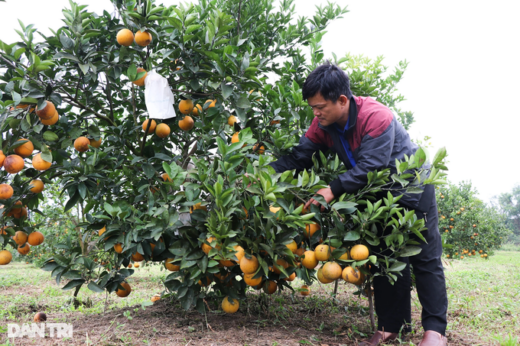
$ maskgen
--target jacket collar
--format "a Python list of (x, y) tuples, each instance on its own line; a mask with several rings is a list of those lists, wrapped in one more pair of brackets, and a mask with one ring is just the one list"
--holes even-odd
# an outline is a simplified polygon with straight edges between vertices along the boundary
[[(357, 121), (358, 112), (357, 107), (355, 95), (350, 98), (349, 115), (349, 126), (346, 132), (348, 133), (352, 131), (352, 129), (356, 127), (355, 126)], [(335, 132), (335, 124), (334, 124), (327, 126), (323, 126), (318, 123), (318, 127), (328, 132)]]

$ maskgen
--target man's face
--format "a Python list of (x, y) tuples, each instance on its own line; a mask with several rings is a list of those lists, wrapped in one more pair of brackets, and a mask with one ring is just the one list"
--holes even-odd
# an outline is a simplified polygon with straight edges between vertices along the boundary
[(309, 97), (307, 101), (309, 106), (313, 109), (314, 116), (318, 118), (320, 125), (324, 126), (328, 126), (336, 122), (343, 126), (346, 124), (348, 117), (349, 100), (346, 96), (342, 95), (339, 98), (335, 103), (330, 100), (325, 100), (319, 91), (315, 96)]

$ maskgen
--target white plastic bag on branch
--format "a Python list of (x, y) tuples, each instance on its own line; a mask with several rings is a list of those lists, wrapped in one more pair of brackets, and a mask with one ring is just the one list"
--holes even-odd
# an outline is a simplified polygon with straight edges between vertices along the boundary
[(145, 102), (149, 114), (149, 118), (158, 119), (166, 119), (176, 117), (175, 111), (173, 107), (174, 97), (167, 80), (153, 70), (148, 73), (148, 74), (145, 80)]

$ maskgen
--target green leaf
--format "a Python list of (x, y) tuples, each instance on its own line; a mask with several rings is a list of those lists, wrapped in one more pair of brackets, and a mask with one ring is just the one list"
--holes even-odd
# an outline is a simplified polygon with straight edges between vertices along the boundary
[(360, 239), (360, 233), (357, 231), (351, 231), (347, 233), (344, 238), (344, 241), (355, 241), (359, 239)]
[(420, 253), (423, 250), (418, 246), (407, 246), (399, 253), (400, 257), (407, 257), (414, 256)]
[(50, 141), (53, 142), (58, 140), (59, 138), (54, 132), (50, 131), (46, 131), (43, 133), (43, 137), (46, 141)]
[(359, 204), (349, 201), (343, 201), (341, 202), (333, 203), (332, 208), (338, 211), (343, 210), (345, 211), (342, 213), (346, 213), (350, 214), (357, 210), (356, 206)]
[(222, 95), (224, 99), (227, 99), (232, 93), (234, 88), (233, 85), (229, 85), (222, 82), (221, 86), (222, 90)]
[(51, 163), (53, 162), (53, 158), (52, 154), (49, 149), (48, 149), (46, 145), (43, 145), (41, 148), (41, 158), (45, 161)]
[(443, 147), (439, 149), (435, 155), (433, 160), (433, 164), (434, 166), (441, 162), (446, 156), (447, 152), (445, 147)]
[(186, 28), (185, 35), (187, 35), (196, 30), (200, 29), (203, 26), (199, 24), (193, 24), (195, 25), (191, 25)]
[(68, 282), (62, 289), (63, 290), (69, 290), (78, 286), (80, 286), (84, 284), (85, 280), (83, 279), (76, 279)]
[(69, 210), (77, 204), (77, 203), (80, 199), (81, 198), (79, 192), (75, 192), (75, 193), (69, 200), (66, 204), (64, 209), (64, 213), (65, 212)]
[(236, 103), (237, 107), (244, 108), (244, 109), (251, 108), (251, 104), (246, 94), (241, 94), (239, 98)]
[(100, 293), (104, 291), (104, 289), (94, 282), (90, 282), (87, 286), (91, 291), (98, 293)]
[(150, 179), (155, 175), (156, 171), (154, 167), (151, 165), (146, 163), (142, 165), (143, 170), (147, 178)]

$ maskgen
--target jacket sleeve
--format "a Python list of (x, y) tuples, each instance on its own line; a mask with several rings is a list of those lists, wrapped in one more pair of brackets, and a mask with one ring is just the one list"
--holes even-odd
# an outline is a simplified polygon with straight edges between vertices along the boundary
[(293, 148), (291, 153), (287, 155), (280, 157), (277, 161), (270, 163), (277, 173), (281, 173), (293, 169), (302, 170), (311, 168), (313, 164), (312, 157), (314, 153), (320, 150), (324, 151), (328, 149), (326, 145), (320, 143), (316, 143), (311, 140), (306, 136), (302, 136), (297, 146)]
[(364, 187), (368, 183), (367, 173), (388, 167), (393, 149), (395, 137), (395, 117), (383, 132), (378, 137), (372, 136), (370, 131), (363, 137), (358, 152), (356, 166), (352, 169), (338, 176), (339, 177), (330, 183), (331, 190), (335, 197), (339, 197), (342, 193), (353, 193)]

